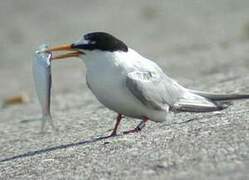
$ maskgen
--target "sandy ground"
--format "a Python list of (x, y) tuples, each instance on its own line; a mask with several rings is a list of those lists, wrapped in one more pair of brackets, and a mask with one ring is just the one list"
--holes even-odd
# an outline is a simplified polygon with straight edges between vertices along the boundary
[[(0, 109), (0, 179), (139, 179), (197, 179), (249, 179), (249, 126), (248, 121), (249, 109), (249, 101), (238, 101), (230, 108), (218, 113), (194, 114), (187, 113), (172, 115), (166, 123), (149, 123), (141, 133), (128, 135), (122, 135), (112, 138), (103, 138), (108, 134), (114, 123), (115, 113), (107, 109), (97, 102), (95, 98), (87, 88), (85, 82), (85, 69), (83, 63), (79, 60), (62, 61), (53, 63), (53, 86), (52, 109), (54, 120), (60, 130), (57, 134), (48, 127), (45, 135), (40, 135), (40, 121), (31, 121), (40, 117), (40, 108), (33, 87), (31, 72), (31, 65), (34, 49), (44, 42), (53, 45), (75, 41), (84, 33), (94, 31), (108, 31), (126, 42), (129, 46), (158, 63), (169, 74), (187, 87), (218, 92), (248, 92), (249, 45), (249, 0), (201, 0), (197, 1), (191, 0), (134, 1), (130, 0), (122, 1), (113, 0), (107, 1), (69, 1), (63, 0), (59, 1), (7, 0), (0, 0), (0, 7), (0, 101), (9, 96), (25, 93), (30, 97), (30, 102), (22, 105), (11, 106)], [(123, 121), (120, 132), (134, 127), (139, 121), (127, 118)]]

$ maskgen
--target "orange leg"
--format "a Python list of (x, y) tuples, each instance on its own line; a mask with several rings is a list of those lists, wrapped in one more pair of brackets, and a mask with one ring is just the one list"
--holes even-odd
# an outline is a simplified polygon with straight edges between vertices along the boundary
[(117, 130), (122, 118), (122, 114), (118, 114), (118, 117), (117, 115), (115, 126), (111, 134), (109, 135), (112, 136), (116, 136), (117, 134)]
[(145, 126), (145, 124), (149, 119), (146, 117), (144, 117), (143, 121), (140, 122), (137, 126), (137, 127), (131, 130), (123, 132), (123, 134), (126, 134), (138, 132), (142, 130)]

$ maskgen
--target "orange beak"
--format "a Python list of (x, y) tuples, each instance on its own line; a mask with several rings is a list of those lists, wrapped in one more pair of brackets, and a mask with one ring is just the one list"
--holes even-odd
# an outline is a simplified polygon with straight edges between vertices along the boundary
[(72, 52), (68, 52), (68, 53), (56, 56), (52, 56), (52, 60), (56, 60), (61, 59), (73, 57), (78, 57), (83, 54), (84, 54), (84, 53), (75, 49), (73, 49), (71, 44), (67, 44), (69, 45), (63, 45), (55, 47), (50, 48), (46, 51), (54, 52), (61, 51), (70, 51)]

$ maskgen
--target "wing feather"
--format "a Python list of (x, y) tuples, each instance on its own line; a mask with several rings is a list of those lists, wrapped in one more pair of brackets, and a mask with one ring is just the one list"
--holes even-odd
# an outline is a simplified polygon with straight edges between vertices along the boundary
[(159, 74), (155, 72), (148, 71), (144, 72), (138, 71), (134, 71), (129, 73), (126, 79), (126, 86), (130, 91), (141, 103), (150, 108), (156, 110), (164, 110), (166, 106), (170, 106), (171, 111), (184, 112), (208, 112), (220, 110), (224, 108), (216, 103), (204, 97), (192, 93), (178, 84), (178, 83), (163, 74)]
[(148, 107), (155, 110), (163, 110), (166, 106), (173, 110), (177, 111), (200, 112), (207, 112), (219, 110), (224, 109), (225, 105), (220, 105), (207, 98), (200, 95), (192, 92), (179, 84), (174, 80), (168, 77), (161, 69), (158, 65), (151, 61), (143, 58), (143, 61), (136, 60), (132, 66), (134, 69), (127, 75), (125, 83), (126, 86), (134, 97), (143, 104)]
[(161, 110), (165, 109), (165, 105), (170, 106), (174, 104), (180, 95), (182, 90), (179, 88), (177, 83), (175, 83), (171, 80), (167, 80), (164, 78), (166, 78), (164, 74), (156, 73), (158, 72), (148, 71), (134, 71), (129, 73), (126, 79), (126, 85), (127, 87), (130, 91), (142, 104), (155, 110)]

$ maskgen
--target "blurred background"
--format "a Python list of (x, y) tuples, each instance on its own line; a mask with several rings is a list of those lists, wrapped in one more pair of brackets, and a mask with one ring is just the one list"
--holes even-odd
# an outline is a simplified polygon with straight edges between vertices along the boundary
[[(51, 46), (77, 41), (84, 33), (96, 31), (105, 31), (111, 33), (142, 54), (158, 63), (167, 74), (176, 79), (184, 86), (201, 90), (220, 92), (249, 92), (249, 0), (113, 0), (7, 0), (0, 0), (0, 156), (0, 160), (8, 158), (5, 163), (0, 162), (0, 176), (4, 179), (72, 179), (124, 179), (156, 179), (152, 176), (160, 175), (164, 179), (215, 179), (248, 179), (249, 156), (248, 145), (249, 140), (248, 101), (239, 101), (225, 111), (206, 114), (179, 113), (162, 124), (154, 123), (149, 123), (143, 131), (136, 135), (116, 137), (110, 140), (105, 140), (91, 143), (86, 140), (102, 136), (113, 126), (116, 114), (101, 106), (87, 87), (85, 81), (85, 70), (84, 63), (78, 59), (73, 59), (66, 61), (57, 61), (52, 64), (53, 83), (52, 92), (52, 115), (59, 133), (54, 133), (48, 125), (46, 134), (40, 135), (40, 122), (30, 123), (41, 116), (41, 110), (34, 89), (31, 67), (35, 49), (43, 43), (47, 43)], [(1, 107), (2, 100), (23, 93), (28, 97), (29, 102), (18, 106)], [(121, 132), (135, 127), (137, 122), (126, 117), (119, 130)]]
[[(105, 31), (113, 34), (147, 57), (155, 61), (172, 76), (182, 83), (200, 81), (205, 76), (224, 72), (228, 76), (234, 77), (239, 68), (240, 72), (249, 67), (249, 47), (248, 43), (249, 37), (249, 0), (174, 0), (137, 1), (129, 0), (123, 1), (119, 0), (95, 1), (74, 0), (70, 1), (64, 0), (57, 1), (53, 0), (44, 0), (40, 1), (26, 0), (19, 1), (13, 0), (0, 0), (0, 7), (0, 98), (17, 94), (24, 92), (33, 97), (34, 93), (31, 67), (34, 51), (41, 43), (47, 43), (51, 46), (75, 41), (84, 33), (95, 31)], [(53, 63), (53, 92), (67, 92), (85, 88), (84, 65), (80, 60), (74, 59), (70, 61), (62, 61)]]

